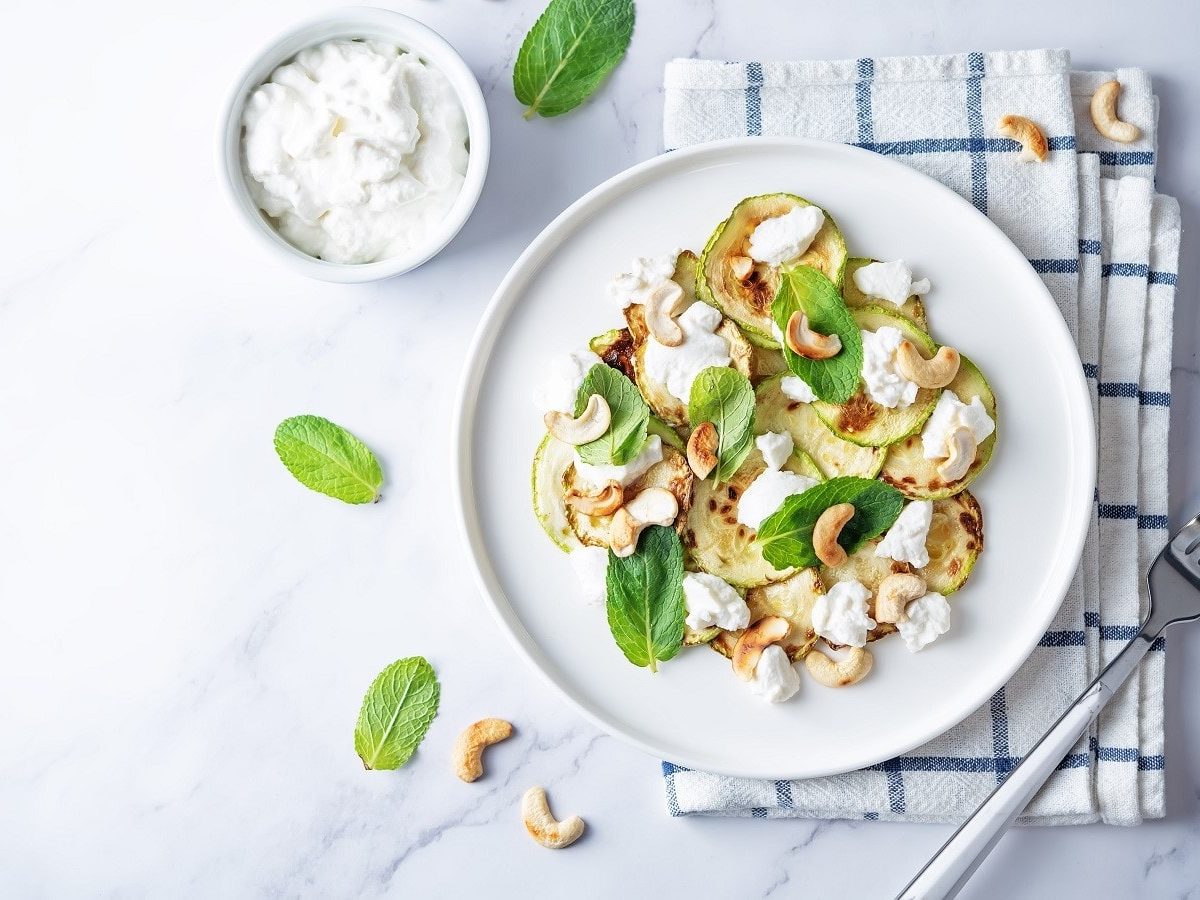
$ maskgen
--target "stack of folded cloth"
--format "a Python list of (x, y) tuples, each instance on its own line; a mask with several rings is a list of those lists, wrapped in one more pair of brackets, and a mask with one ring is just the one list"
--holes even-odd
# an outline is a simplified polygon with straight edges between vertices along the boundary
[[(1148, 607), (1142, 576), (1167, 537), (1167, 452), (1173, 312), (1180, 233), (1178, 201), (1154, 192), (1158, 103), (1145, 71), (1071, 72), (1068, 52), (1045, 50), (820, 62), (760, 63), (676, 60), (666, 66), (665, 145), (669, 149), (735, 136), (792, 135), (848, 143), (889, 155), (943, 182), (971, 201), (1008, 235), (1041, 275), (1075, 337), (1093, 400), (1100, 451), (1095, 509), (1080, 568), (1053, 625), (1012, 680), (959, 726), (912, 752), (860, 771), (803, 781), (764, 781), (711, 774), (663, 763), (669, 809), (674, 816), (690, 814), (954, 822), (966, 818), (1135, 632)], [(1035, 824), (1134, 823), (1164, 815), (1164, 646), (1161, 640), (1080, 744), (1066, 758), (1019, 820)], [(1121, 82), (1120, 117), (1141, 129), (1138, 141), (1120, 145), (1098, 134), (1088, 111), (1096, 87), (1113, 78)], [(995, 124), (1006, 113), (1027, 116), (1045, 129), (1051, 153), (1041, 164), (1009, 164), (1021, 145), (1000, 135)]]

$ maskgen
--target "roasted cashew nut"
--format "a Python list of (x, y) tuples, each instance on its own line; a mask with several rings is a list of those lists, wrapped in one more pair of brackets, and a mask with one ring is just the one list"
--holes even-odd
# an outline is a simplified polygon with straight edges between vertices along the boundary
[(976, 457), (977, 449), (977, 442), (974, 434), (969, 428), (961, 427), (954, 430), (949, 439), (949, 455), (947, 459), (938, 465), (937, 470), (940, 476), (949, 483), (957, 481), (965, 476)]
[(1091, 98), (1090, 109), (1092, 120), (1098, 132), (1105, 137), (1120, 143), (1130, 143), (1135, 141), (1141, 136), (1141, 130), (1134, 124), (1120, 120), (1117, 116), (1117, 103), (1121, 88), (1119, 81), (1111, 80), (1100, 85)]
[(904, 619), (907, 605), (914, 600), (924, 596), (927, 592), (926, 582), (918, 575), (902, 573), (894, 573), (885, 577), (879, 584), (875, 598), (874, 617), (877, 622), (895, 624)]
[(1016, 115), (1006, 115), (1000, 119), (997, 127), (1001, 134), (1017, 141), (1022, 144), (1023, 149), (1019, 156), (1020, 160), (1041, 162), (1046, 160), (1049, 151), (1047, 139), (1043, 131), (1031, 120), (1025, 117)]
[(818, 360), (830, 359), (842, 350), (842, 342), (838, 335), (823, 335), (811, 329), (806, 315), (797, 309), (789, 318), (785, 332), (786, 345), (796, 354), (809, 359)]
[(641, 491), (614, 514), (610, 528), (610, 547), (617, 557), (627, 557), (635, 551), (642, 530), (651, 525), (671, 526), (679, 512), (678, 501), (674, 494), (666, 488), (652, 487)]
[(690, 466), (697, 478), (704, 479), (713, 471), (719, 461), (717, 453), (719, 445), (719, 435), (713, 422), (705, 422), (697, 426), (690, 437), (687, 446), (687, 458)]
[(790, 624), (786, 619), (776, 616), (766, 616), (749, 626), (738, 639), (732, 652), (732, 664), (735, 675), (743, 681), (749, 681), (753, 679), (756, 667), (763, 651), (769, 646), (782, 640), (790, 631)]
[(482, 755), (486, 747), (504, 740), (511, 736), (513, 729), (509, 722), (496, 718), (486, 718), (473, 723), (458, 736), (453, 749), (453, 761), (456, 775), (465, 782), (473, 782), (483, 775)]
[(544, 419), (545, 426), (552, 436), (565, 443), (578, 446), (595, 440), (604, 435), (611, 423), (611, 412), (608, 404), (604, 397), (598, 394), (591, 394), (583, 411), (578, 418), (560, 411), (546, 412)]
[(922, 388), (931, 389), (941, 388), (951, 383), (956, 376), (960, 366), (960, 354), (955, 349), (943, 346), (937, 352), (932, 359), (926, 360), (912, 342), (903, 339), (897, 347), (895, 358), (897, 371), (905, 378)]
[(813, 536), (814, 551), (821, 562), (831, 568), (843, 564), (847, 558), (846, 550), (837, 542), (842, 529), (854, 516), (855, 508), (852, 504), (842, 503), (827, 508), (818, 519), (814, 527)]
[(753, 268), (753, 261), (750, 257), (744, 256), (734, 256), (729, 259), (729, 263), (731, 272), (737, 280), (745, 280), (750, 274)]
[(527, 831), (536, 842), (545, 847), (552, 849), (562, 849), (576, 841), (584, 832), (585, 824), (582, 819), (574, 815), (560, 822), (554, 818), (549, 808), (545, 790), (541, 787), (532, 787), (525, 792), (522, 799), (522, 818)]
[(673, 281), (665, 281), (656, 286), (644, 302), (644, 314), (647, 328), (656, 341), (665, 346), (676, 347), (683, 343), (684, 337), (682, 329), (675, 320), (679, 304), (683, 297), (683, 289)]
[(842, 687), (852, 685), (862, 680), (871, 670), (873, 663), (873, 656), (867, 648), (850, 647), (845, 658), (839, 661), (834, 660), (824, 652), (814, 647), (804, 658), (805, 666), (812, 677), (821, 684), (828, 687)]
[(624, 489), (619, 483), (610, 481), (602, 488), (589, 492), (585, 492), (573, 489), (567, 493), (566, 498), (567, 504), (581, 513), (591, 516), (599, 516), (612, 515), (624, 504)]

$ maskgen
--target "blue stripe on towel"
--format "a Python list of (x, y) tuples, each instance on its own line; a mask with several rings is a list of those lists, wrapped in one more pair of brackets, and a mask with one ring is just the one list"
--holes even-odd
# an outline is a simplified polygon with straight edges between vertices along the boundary
[(966, 80), (967, 120), (971, 139), (970, 160), (972, 186), (971, 201), (984, 214), (988, 212), (987, 178), (987, 160), (984, 151), (984, 127), (982, 117), (982, 80), (984, 76), (984, 55), (979, 52), (968, 53), (968, 66), (973, 75)]
[(1102, 277), (1120, 276), (1142, 278), (1148, 278), (1150, 274), (1149, 265), (1138, 263), (1108, 263), (1102, 265)]
[(871, 97), (871, 81), (874, 76), (874, 61), (868, 57), (857, 60), (857, 69), (859, 80), (856, 84), (856, 105), (858, 140), (860, 147), (874, 143), (873, 120)]
[(752, 62), (746, 64), (746, 73), (747, 83), (745, 101), (746, 135), (751, 136), (760, 136), (762, 132), (761, 103), (761, 87), (763, 83), (763, 72), (761, 63)]

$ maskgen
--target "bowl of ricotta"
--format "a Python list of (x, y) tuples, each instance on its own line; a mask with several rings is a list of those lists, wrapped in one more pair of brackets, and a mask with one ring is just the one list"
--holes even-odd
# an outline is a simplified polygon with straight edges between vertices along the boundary
[(463, 59), (444, 39), (418, 21), (389, 10), (361, 7), (339, 10), (301, 24), (273, 40), (245, 69), (227, 101), (220, 133), (220, 176), (234, 205), (264, 247), (305, 274), (323, 280), (346, 283), (374, 281), (406, 272), (424, 263), (451, 241), (468, 219), (481, 193), (488, 163), (490, 140), (487, 112), (479, 85)]

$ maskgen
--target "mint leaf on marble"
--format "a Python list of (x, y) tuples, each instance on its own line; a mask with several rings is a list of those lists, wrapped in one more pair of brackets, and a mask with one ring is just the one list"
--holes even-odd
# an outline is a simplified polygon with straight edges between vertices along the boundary
[(633, 0), (552, 0), (522, 42), (514, 68), (513, 83), (517, 99), (526, 106), (524, 117), (529, 119), (536, 115), (553, 117), (570, 111), (587, 99), (623, 57), (631, 39), (635, 16)]
[(417, 656), (397, 660), (382, 671), (371, 684), (364, 698), (354, 735), (355, 749), (367, 770), (392, 770), (403, 766), (411, 757), (423, 739), (438, 710), (440, 695), (440, 685), (433, 669), (425, 658)]
[(348, 503), (359, 504), (379, 501), (383, 476), (379, 463), (370, 449), (350, 432), (326, 419), (311, 414), (288, 418), (277, 427), (274, 438), (274, 445), (279, 458), (296, 479), (311, 489)]

